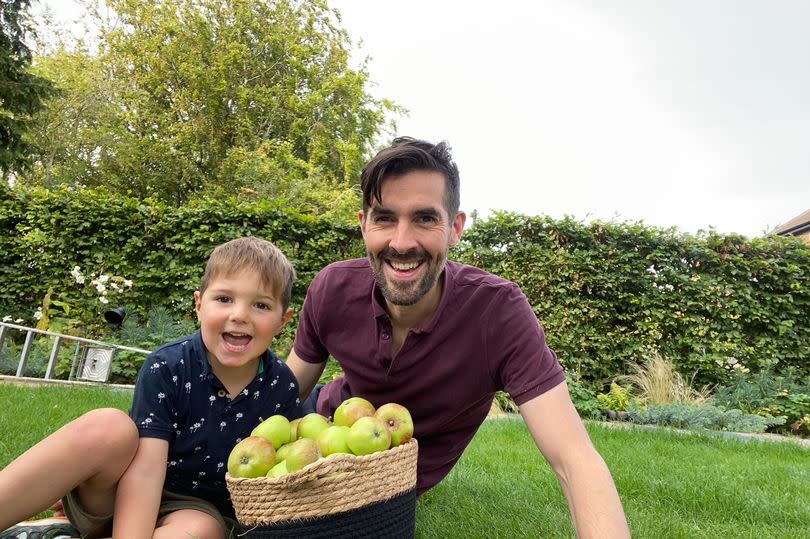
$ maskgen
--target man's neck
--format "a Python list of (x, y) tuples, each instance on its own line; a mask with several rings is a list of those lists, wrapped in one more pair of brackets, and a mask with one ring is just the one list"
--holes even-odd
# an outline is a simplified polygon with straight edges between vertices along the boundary
[(444, 283), (444, 274), (442, 274), (434, 287), (422, 298), (416, 304), (404, 306), (392, 304), (386, 300), (386, 307), (390, 316), (393, 327), (408, 330), (425, 324), (431, 320), (439, 306), (441, 299)]

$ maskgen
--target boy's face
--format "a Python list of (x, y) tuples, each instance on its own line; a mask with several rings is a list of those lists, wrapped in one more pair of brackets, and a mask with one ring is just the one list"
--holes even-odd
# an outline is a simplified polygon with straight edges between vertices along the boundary
[(243, 270), (228, 274), (218, 275), (211, 279), (204, 293), (195, 292), (195, 309), (200, 323), (202, 338), (207, 350), (209, 359), (213, 367), (237, 368), (249, 365), (268, 349), (273, 339), (291, 318), (292, 308), (283, 309), (274, 292), (264, 285), (258, 272), (251, 270)]

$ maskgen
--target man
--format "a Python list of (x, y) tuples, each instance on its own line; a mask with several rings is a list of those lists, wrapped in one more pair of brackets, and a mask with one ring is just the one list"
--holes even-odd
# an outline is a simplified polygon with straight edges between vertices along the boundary
[(311, 393), (330, 354), (341, 364), (345, 375), (323, 387), (315, 398), (318, 412), (329, 417), (344, 398), (361, 395), (377, 405), (393, 401), (406, 406), (412, 413), (420, 446), (417, 487), (419, 495), (439, 482), (452, 468), (487, 415), (496, 391), (504, 389), (514, 398), (536, 444), (558, 476), (569, 504), (579, 537), (629, 537), (629, 531), (619, 498), (605, 463), (593, 447), (569, 397), (561, 367), (527, 301), (517, 285), (476, 268), (447, 261), (448, 250), (459, 242), (467, 216), (459, 210), (459, 174), (447, 146), (403, 137), (376, 155), (362, 171), (363, 210), (358, 214), (368, 258), (332, 263), (312, 281), (302, 310), (295, 344), (287, 363), (299, 381), (302, 399)]

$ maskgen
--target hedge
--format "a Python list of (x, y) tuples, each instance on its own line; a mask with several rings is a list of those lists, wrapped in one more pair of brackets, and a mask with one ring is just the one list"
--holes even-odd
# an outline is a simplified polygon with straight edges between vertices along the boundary
[(724, 380), (733, 365), (758, 371), (770, 367), (780, 370), (791, 364), (805, 375), (810, 374), (810, 246), (797, 239), (772, 236), (751, 239), (709, 231), (694, 235), (632, 223), (596, 222), (586, 225), (569, 218), (558, 220), (500, 212), (485, 221), (478, 221), (466, 233), (456, 257), (516, 282), (522, 287), (547, 333), (549, 343), (569, 369), (578, 371), (584, 379), (603, 387), (615, 375), (626, 372), (630, 361), (640, 361), (646, 350), (657, 350), (674, 361), (683, 374), (695, 376), (695, 383), (716, 383)]
[[(810, 369), (810, 247), (795, 239), (771, 236), (751, 239), (708, 231), (695, 236), (635, 223), (582, 223), (575, 220), (498, 213), (485, 220), (476, 219), (451, 257), (483, 268), (520, 284), (563, 363), (592, 385), (602, 387), (651, 347), (673, 360), (684, 375), (696, 374), (696, 383), (714, 383), (724, 380), (733, 362), (755, 370), (792, 365), (808, 376)], [(192, 292), (197, 288), (207, 256), (217, 244), (249, 233), (272, 240), (289, 256), (300, 276), (293, 292), (293, 307), (301, 307), (309, 280), (331, 261), (364, 255), (358, 224), (338, 222), (289, 210), (266, 200), (200, 199), (180, 207), (114, 195), (103, 190), (31, 190), (0, 188), (0, 314), (33, 322), (32, 314), (44, 301), (54, 322), (79, 323), (89, 335), (105, 329), (101, 313), (110, 305), (123, 305), (143, 316), (153, 307), (163, 306), (178, 318), (192, 317)], [(107, 274), (107, 306), (91, 280)], [(292, 324), (281, 340), (288, 346), (296, 323)], [(86, 282), (80, 284), (71, 272), (76, 266)], [(114, 281), (119, 293), (108, 288)]]

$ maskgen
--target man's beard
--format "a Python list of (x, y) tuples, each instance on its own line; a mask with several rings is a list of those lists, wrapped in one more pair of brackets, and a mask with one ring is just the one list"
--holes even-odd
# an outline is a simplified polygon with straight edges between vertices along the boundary
[[(386, 301), (394, 305), (403, 306), (414, 305), (424, 297), (436, 284), (444, 268), (447, 258), (447, 251), (439, 253), (435, 258), (430, 258), (428, 253), (418, 253), (414, 251), (410, 251), (404, 254), (400, 254), (388, 249), (378, 255), (374, 255), (367, 250), (367, 253), (376, 283)], [(404, 282), (400, 281), (389, 282), (386, 277), (383, 266), (387, 264), (387, 260), (413, 260), (415, 252), (422, 263), (427, 265), (426, 272), (417, 282), (409, 281)]]

